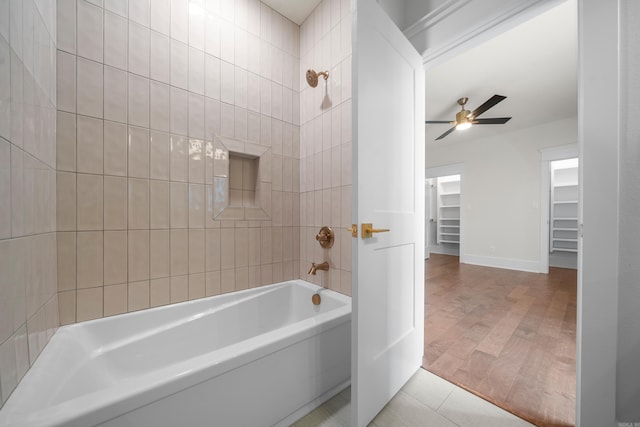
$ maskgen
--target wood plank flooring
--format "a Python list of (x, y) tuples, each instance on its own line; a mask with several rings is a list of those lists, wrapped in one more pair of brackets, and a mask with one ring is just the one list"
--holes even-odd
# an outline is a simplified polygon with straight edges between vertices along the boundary
[(551, 268), (548, 275), (460, 264), (458, 257), (432, 254), (429, 260), (425, 261), (425, 350), (423, 368), (476, 394), (497, 405), (539, 426), (575, 426), (575, 405), (576, 303), (577, 271), (568, 269)]

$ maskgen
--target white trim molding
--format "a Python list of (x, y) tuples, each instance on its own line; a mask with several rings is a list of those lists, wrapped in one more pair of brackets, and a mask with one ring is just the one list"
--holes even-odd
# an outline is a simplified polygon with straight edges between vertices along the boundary
[(448, 0), (415, 23), (407, 28), (404, 33), (421, 55), (426, 66), (431, 66), (444, 59), (453, 56), (461, 51), (477, 45), (562, 2), (564, 0), (486, 0), (479, 2), (468, 0)]
[(461, 254), (460, 259), (461, 264), (462, 263), (497, 268), (529, 272), (540, 273), (540, 266), (538, 261), (493, 257), (483, 256), (479, 255)]
[(540, 262), (539, 272), (548, 274), (549, 268), (549, 254), (550, 202), (549, 198), (550, 186), (550, 162), (552, 161), (579, 157), (579, 151), (577, 141), (576, 143), (540, 149), (540, 199)]

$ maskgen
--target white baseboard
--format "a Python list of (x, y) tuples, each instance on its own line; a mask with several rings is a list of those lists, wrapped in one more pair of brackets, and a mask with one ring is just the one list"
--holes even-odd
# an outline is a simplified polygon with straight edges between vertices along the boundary
[(428, 249), (430, 253), (448, 255), (458, 256), (459, 254), (459, 249), (458, 245), (435, 245), (428, 248)]
[(463, 263), (483, 266), (514, 270), (529, 272), (540, 273), (542, 272), (541, 266), (539, 262), (526, 260), (483, 256), (466, 254), (460, 256), (460, 262)]

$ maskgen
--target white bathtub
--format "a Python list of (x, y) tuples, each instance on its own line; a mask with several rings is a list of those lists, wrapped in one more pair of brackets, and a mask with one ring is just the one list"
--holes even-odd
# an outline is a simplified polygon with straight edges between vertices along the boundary
[(56, 333), (0, 412), (0, 426), (237, 426), (259, 426), (288, 425), (348, 385), (350, 380), (351, 298), (328, 290), (321, 290), (322, 302), (318, 307), (312, 304), (311, 297), (319, 288), (301, 279), (219, 296), (61, 327)]

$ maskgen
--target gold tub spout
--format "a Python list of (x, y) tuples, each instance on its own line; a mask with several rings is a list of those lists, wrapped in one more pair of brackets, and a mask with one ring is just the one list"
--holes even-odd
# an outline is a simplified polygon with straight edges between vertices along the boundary
[(319, 270), (328, 271), (329, 269), (329, 265), (326, 261), (320, 264), (311, 263), (313, 264), (308, 272), (309, 275), (316, 275), (316, 271)]

